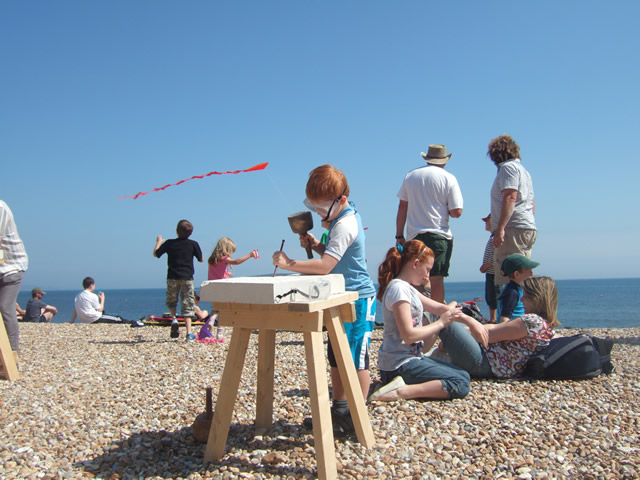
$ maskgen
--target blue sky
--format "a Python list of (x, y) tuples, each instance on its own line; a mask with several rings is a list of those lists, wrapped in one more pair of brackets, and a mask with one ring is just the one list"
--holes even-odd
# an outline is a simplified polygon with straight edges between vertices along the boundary
[[(287, 224), (287, 215), (303, 209), (304, 188), (310, 169), (329, 162), (344, 171), (367, 230), (367, 254), (372, 276), (394, 239), (398, 189), (406, 172), (423, 164), (420, 154), (431, 143), (445, 143), (453, 156), (447, 167), (459, 180), (465, 202), (462, 218), (451, 221), (455, 242), (449, 281), (483, 281), (478, 271), (487, 237), (481, 218), (489, 212), (489, 191), (496, 169), (486, 155), (488, 140), (506, 132), (520, 143), (523, 162), (534, 178), (539, 236), (532, 257), (542, 264), (536, 271), (560, 279), (640, 276), (640, 223), (638, 219), (640, 68), (638, 60), (640, 3), (634, 1), (448, 2), (406, 1), (299, 2), (131, 1), (92, 2), (59, 0), (0, 3), (0, 116), (1, 198), (11, 206), (31, 261), (23, 288), (79, 289), (82, 277), (93, 275), (101, 288), (163, 288), (167, 261), (151, 257), (156, 236), (173, 237), (178, 219), (189, 219), (206, 258), (221, 235), (235, 239), (239, 256), (257, 247), (262, 259), (235, 267), (236, 276), (273, 272), (269, 257), (285, 238), (285, 252), (297, 259), (306, 255)], [(265, 172), (209, 177), (133, 200), (117, 198), (207, 172), (243, 169), (269, 161)], [(196, 282), (206, 281), (206, 264), (196, 265)]]

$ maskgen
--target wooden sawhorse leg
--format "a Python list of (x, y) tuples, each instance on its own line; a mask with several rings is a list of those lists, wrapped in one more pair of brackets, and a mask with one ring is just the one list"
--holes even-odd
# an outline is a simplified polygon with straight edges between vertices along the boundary
[(314, 442), (316, 453), (318, 479), (337, 479), (337, 469), (332, 422), (331, 419), (330, 402), (327, 379), (323, 337), (321, 332), (304, 332), (304, 341), (307, 364), (307, 368), (309, 383), (309, 393), (312, 415)]
[(0, 313), (0, 367), (2, 367), (4, 376), (10, 381), (18, 379), (20, 375), (17, 368), (16, 361), (16, 353), (12, 350), (1, 313)]
[(228, 436), (231, 421), (250, 337), (251, 329), (235, 327), (233, 331), (221, 382), (212, 423), (210, 430), (204, 458), (204, 462), (220, 460), (224, 454), (225, 447)]
[(260, 435), (264, 434), (271, 428), (273, 420), (274, 380), (275, 344), (275, 337), (276, 331), (272, 329), (260, 329), (259, 334), (259, 344), (257, 376), (256, 425), (256, 434)]

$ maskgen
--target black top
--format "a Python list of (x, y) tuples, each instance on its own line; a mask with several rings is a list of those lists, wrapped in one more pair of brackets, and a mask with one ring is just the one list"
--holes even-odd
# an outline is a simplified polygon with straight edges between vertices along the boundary
[(168, 258), (167, 262), (168, 266), (167, 278), (178, 280), (189, 280), (193, 279), (194, 273), (193, 257), (202, 262), (202, 252), (197, 242), (187, 238), (183, 239), (178, 238), (166, 240), (156, 251), (155, 254), (158, 258), (167, 252)]

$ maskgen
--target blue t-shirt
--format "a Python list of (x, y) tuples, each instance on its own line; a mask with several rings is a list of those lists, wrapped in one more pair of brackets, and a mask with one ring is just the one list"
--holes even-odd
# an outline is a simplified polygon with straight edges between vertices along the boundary
[(350, 291), (357, 291), (360, 299), (375, 296), (375, 287), (368, 273), (365, 254), (365, 237), (360, 216), (357, 212), (353, 203), (349, 204), (331, 223), (327, 238), (325, 253), (339, 260), (330, 273), (342, 274), (345, 281), (345, 290)]
[(517, 283), (511, 280), (505, 287), (499, 298), (497, 313), (497, 318), (504, 317), (511, 319), (519, 318), (525, 314), (524, 307), (521, 301), (523, 290)]

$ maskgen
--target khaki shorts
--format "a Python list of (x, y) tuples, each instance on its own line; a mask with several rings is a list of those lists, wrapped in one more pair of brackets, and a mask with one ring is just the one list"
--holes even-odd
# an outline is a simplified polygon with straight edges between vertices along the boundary
[(495, 248), (494, 257), (495, 281), (495, 285), (503, 285), (508, 283), (510, 279), (502, 274), (501, 267), (502, 263), (507, 256), (514, 254), (519, 254), (531, 259), (531, 251), (537, 237), (537, 231), (532, 229), (527, 229), (508, 227), (505, 230), (505, 239), (504, 244), (500, 247)]
[(180, 296), (181, 306), (181, 313), (182, 317), (195, 317), (195, 305), (194, 280), (185, 280), (167, 279), (166, 301), (166, 305), (170, 310), (176, 308), (179, 295)]

